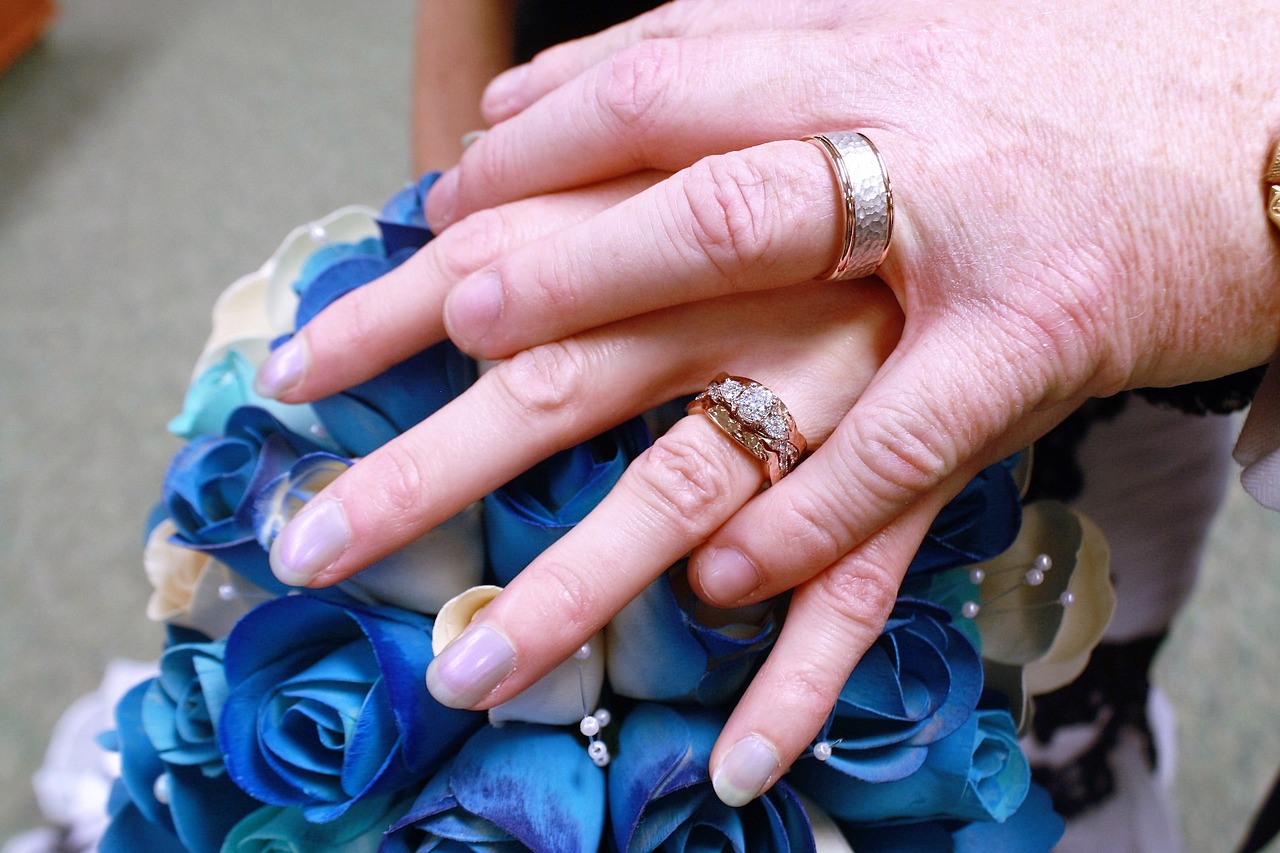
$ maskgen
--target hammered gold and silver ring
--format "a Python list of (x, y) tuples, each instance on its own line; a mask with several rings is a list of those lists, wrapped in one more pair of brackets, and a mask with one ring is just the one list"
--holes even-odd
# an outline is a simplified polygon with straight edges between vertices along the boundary
[(1264, 183), (1269, 185), (1269, 194), (1267, 208), (1270, 219), (1280, 229), (1280, 144), (1277, 144), (1272, 152), (1268, 167), (1264, 175)]
[(722, 373), (711, 382), (705, 391), (688, 404), (687, 412), (704, 414), (739, 444), (766, 465), (770, 483), (775, 484), (794, 468), (808, 444), (797, 428), (795, 421), (779, 398), (767, 388), (754, 380)]
[(887, 255), (892, 234), (894, 213), (891, 189), (888, 175), (878, 151), (867, 137), (857, 131), (837, 131), (806, 136), (804, 141), (811, 142), (826, 154), (835, 175), (839, 190), (841, 214), (843, 222), (840, 254), (834, 264), (821, 278), (828, 280), (844, 280), (864, 277), (873, 274)]

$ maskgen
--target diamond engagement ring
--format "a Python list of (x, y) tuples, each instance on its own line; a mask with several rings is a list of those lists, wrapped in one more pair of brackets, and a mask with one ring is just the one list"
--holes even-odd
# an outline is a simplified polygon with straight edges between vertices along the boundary
[(807, 447), (806, 441), (797, 428), (794, 420), (782, 402), (773, 392), (754, 380), (722, 373), (712, 381), (704, 392), (688, 404), (687, 412), (704, 414), (743, 447), (766, 465), (771, 485), (775, 484), (792, 470)]
[(893, 228), (893, 205), (889, 178), (878, 151), (866, 136), (853, 130), (812, 135), (803, 140), (814, 144), (827, 155), (839, 185), (843, 222), (841, 251), (834, 265), (821, 278), (828, 280), (843, 280), (859, 278), (873, 274), (887, 255)]

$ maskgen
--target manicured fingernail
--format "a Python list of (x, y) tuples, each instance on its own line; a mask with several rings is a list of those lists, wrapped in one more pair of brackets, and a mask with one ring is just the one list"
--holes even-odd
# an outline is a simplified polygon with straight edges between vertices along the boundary
[(261, 396), (271, 399), (275, 399), (299, 383), (305, 372), (308, 359), (305, 343), (300, 339), (295, 337), (278, 346), (261, 366), (257, 372), (254, 382), (255, 391)]
[(712, 774), (712, 782), (715, 792), (721, 801), (732, 807), (744, 806), (759, 795), (780, 765), (777, 751), (768, 741), (758, 735), (753, 734), (744, 738), (734, 745)]
[(436, 180), (426, 195), (426, 217), (432, 232), (439, 233), (453, 221), (456, 207), (458, 178), (457, 169), (455, 168), (447, 171)]
[(304, 586), (335, 561), (350, 543), (351, 533), (344, 511), (335, 500), (319, 500), (307, 508), (285, 527), (272, 545), (270, 552), (270, 562), (273, 573), (283, 583), (295, 586)]
[(761, 585), (761, 577), (754, 564), (738, 550), (733, 548), (714, 548), (703, 554), (696, 564), (698, 579), (704, 591), (716, 604), (729, 605), (747, 596)]
[(529, 66), (525, 64), (511, 68), (495, 77), (487, 86), (482, 97), (482, 111), (492, 120), (500, 120), (507, 117), (522, 106), (521, 93), (529, 73)]
[(484, 271), (460, 283), (448, 296), (445, 309), (448, 329), (451, 337), (461, 344), (473, 344), (482, 341), (502, 313), (504, 300), (503, 290), (497, 272)]
[(491, 627), (481, 625), (470, 629), (443, 650), (430, 664), (426, 673), (427, 688), (434, 698), (442, 704), (454, 708), (471, 708), (488, 694), (514, 670), (516, 661), (514, 651), (504, 637)]

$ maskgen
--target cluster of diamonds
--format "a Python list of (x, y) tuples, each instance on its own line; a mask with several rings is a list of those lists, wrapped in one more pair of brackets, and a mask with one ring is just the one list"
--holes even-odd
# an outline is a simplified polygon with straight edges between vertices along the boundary
[(764, 386), (732, 377), (727, 377), (709, 385), (707, 394), (712, 401), (725, 407), (744, 430), (743, 436), (736, 436), (750, 446), (748, 439), (753, 437), (761, 441), (767, 450), (777, 455), (780, 469), (785, 473), (797, 463), (801, 451), (790, 441), (794, 424), (781, 400)]

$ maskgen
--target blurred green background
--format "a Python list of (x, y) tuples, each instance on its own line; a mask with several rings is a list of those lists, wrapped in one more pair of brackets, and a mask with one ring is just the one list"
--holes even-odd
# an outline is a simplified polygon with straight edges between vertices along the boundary
[[(62, 0), (62, 16), (41, 44), (0, 77), (0, 789), (0, 839), (41, 822), (29, 787), (55, 718), (72, 699), (96, 686), (110, 657), (155, 658), (162, 636), (142, 615), (149, 590), (141, 569), (141, 527), (177, 442), (163, 426), (177, 412), (217, 294), (232, 280), (260, 266), (290, 229), (349, 202), (377, 204), (409, 178), (407, 128), (412, 7), (410, 0), (366, 5), (324, 0)], [(1178, 789), (1189, 851), (1230, 851), (1280, 761), (1280, 572), (1280, 516), (1267, 515), (1234, 486), (1197, 593), (1159, 662), (1158, 675), (1181, 713)]]

